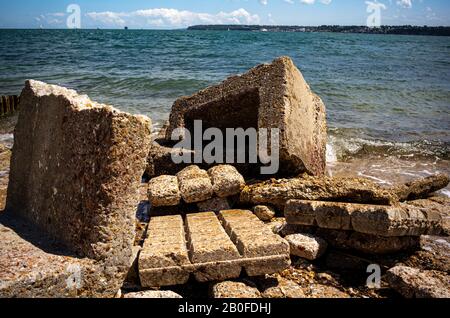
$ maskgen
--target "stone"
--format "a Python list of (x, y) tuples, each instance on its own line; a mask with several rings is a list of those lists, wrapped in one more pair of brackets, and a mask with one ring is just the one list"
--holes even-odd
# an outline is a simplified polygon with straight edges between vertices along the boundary
[(213, 285), (211, 289), (211, 293), (213, 298), (217, 298), (221, 299), (230, 298), (249, 299), (262, 298), (260, 293), (256, 287), (249, 286), (249, 285), (243, 282), (226, 281), (220, 282)]
[(419, 249), (420, 245), (420, 237), (414, 236), (386, 237), (360, 233), (352, 231), (345, 231), (324, 229), (318, 228), (315, 233), (317, 235), (324, 239), (333, 247), (345, 250), (351, 250), (373, 255), (379, 255), (392, 254), (407, 251), (413, 251)]
[(448, 175), (444, 174), (439, 174), (412, 181), (396, 187), (396, 191), (400, 201), (413, 200), (424, 198), (433, 193), (448, 186), (450, 179)]
[(288, 242), (290, 246), (290, 251), (291, 255), (299, 256), (308, 260), (315, 260), (319, 258), (324, 254), (326, 250), (328, 245), (326, 241), (319, 237), (314, 236), (309, 234), (294, 234), (284, 237)]
[(442, 230), (443, 234), (450, 235), (450, 198), (444, 197), (439, 197), (431, 197), (427, 199), (422, 199), (410, 201), (405, 202), (405, 204), (413, 206), (420, 209), (424, 214), (438, 214), (442, 219)]
[(254, 128), (258, 130), (264, 129), (279, 128), (279, 146), (280, 172), (292, 175), (305, 172), (315, 175), (323, 175), (325, 171), (326, 153), (326, 121), (325, 106), (319, 97), (313, 93), (301, 74), (289, 57), (281, 57), (268, 64), (260, 65), (239, 76), (232, 76), (220, 84), (200, 91), (194, 95), (176, 100), (172, 107), (169, 126), (166, 133), (166, 139), (170, 139), (172, 132), (178, 128), (185, 128), (192, 133), (194, 120), (202, 120), (203, 129), (214, 127), (223, 131), (227, 128)]
[(230, 165), (219, 165), (209, 169), (208, 172), (213, 186), (213, 190), (216, 195), (221, 198), (224, 198), (238, 194), (239, 194), (242, 189), (245, 185), (245, 181), (242, 175), (238, 172), (236, 168)]
[(122, 283), (123, 277), (116, 269), (91, 259), (78, 257), (56, 242), (49, 236), (37, 230), (26, 221), (9, 217), (1, 213), (0, 221), (0, 298), (62, 298), (85, 297), (114, 297)]
[(150, 180), (148, 186), (148, 192), (149, 200), (152, 206), (156, 207), (167, 206), (176, 206), (180, 204), (181, 198), (181, 194), (179, 190), (178, 178), (176, 176), (162, 175), (163, 176), (156, 177)]
[(253, 207), (254, 214), (261, 220), (265, 222), (271, 221), (275, 216), (276, 212), (275, 211), (272, 207), (260, 205)]
[(128, 270), (135, 233), (135, 215), (136, 207), (139, 202), (139, 188), (145, 167), (146, 157), (150, 149), (151, 123), (146, 116), (135, 116), (118, 111), (112, 107), (93, 102), (86, 96), (80, 96), (75, 91), (31, 80), (26, 82), (20, 98), (21, 102), (19, 117), (15, 132), (15, 140), (13, 149), (6, 207), (6, 213), (15, 218), (22, 218), (45, 234), (60, 242), (71, 252), (77, 255), (98, 261), (111, 273), (115, 273), (109, 284), (117, 292)]
[(390, 204), (399, 201), (393, 192), (383, 188), (377, 184), (369, 180), (360, 178), (345, 178), (315, 177), (304, 175), (299, 178), (272, 180), (245, 186), (240, 196), (241, 203), (246, 204), (261, 205), (268, 204), (278, 207), (283, 208), (288, 200), (296, 200), (327, 201), (346, 202), (351, 201), (357, 203)]
[(197, 203), (197, 206), (200, 212), (208, 212), (210, 211), (215, 212), (219, 212), (223, 210), (229, 210), (231, 207), (230, 203), (227, 198), (224, 198), (214, 197), (210, 199), (202, 202)]
[(386, 273), (385, 278), (391, 288), (395, 290), (406, 298), (450, 298), (450, 277), (446, 273), (435, 271), (429, 271), (403, 266), (397, 266), (392, 268)]
[(155, 287), (185, 284), (192, 275), (199, 282), (238, 278), (244, 268), (249, 277), (276, 273), (289, 267), (290, 263), (288, 243), (278, 236), (270, 232), (266, 225), (249, 211), (239, 210), (221, 211), (218, 216), (212, 212), (208, 212), (187, 214), (185, 219), (180, 215), (152, 217), (148, 226), (147, 237), (139, 257), (139, 276), (143, 287)]
[(327, 229), (346, 230), (351, 230), (362, 233), (386, 237), (405, 236), (419, 236), (425, 234), (433, 235), (441, 233), (442, 227), (442, 219), (439, 213), (431, 210), (426, 210), (406, 204), (400, 203), (394, 206), (370, 205), (347, 203), (312, 201), (291, 200), (286, 204), (285, 215), (287, 223), (311, 226), (316, 226)]
[(198, 166), (193, 165), (188, 167), (187, 167), (178, 173), (177, 176), (179, 184), (179, 188), (183, 199), (186, 203), (195, 203), (204, 201), (210, 199), (213, 195), (213, 188), (208, 173), (204, 170), (199, 168)]
[(301, 286), (296, 283), (292, 281), (279, 276), (275, 277), (268, 277), (257, 281), (262, 292), (261, 293), (263, 298), (306, 298), (303, 290)]
[(147, 159), (146, 175), (151, 178), (163, 175), (175, 175), (190, 164), (184, 163), (175, 163), (172, 159), (172, 154), (178, 154), (182, 155), (188, 153), (193, 156), (194, 152), (190, 150), (165, 146), (160, 144), (154, 141), (149, 152)]
[(309, 288), (308, 298), (340, 298), (338, 299), (346, 298), (350, 298), (350, 295), (341, 291), (338, 289), (332, 286), (320, 284), (311, 284)]
[(148, 290), (146, 291), (136, 292), (124, 294), (122, 298), (133, 298), (150, 299), (154, 299), (159, 298), (168, 299), (183, 298), (182, 296), (172, 291), (158, 290)]

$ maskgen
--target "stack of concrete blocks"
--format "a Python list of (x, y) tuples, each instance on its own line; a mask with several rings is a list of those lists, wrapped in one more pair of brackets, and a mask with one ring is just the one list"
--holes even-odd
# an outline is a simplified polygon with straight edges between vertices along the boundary
[(208, 171), (201, 169), (196, 164), (185, 168), (174, 176), (164, 175), (151, 179), (149, 183), (148, 190), (149, 201), (153, 207), (171, 207), (180, 205), (181, 203), (196, 204), (199, 212), (218, 212), (222, 210), (227, 210), (231, 208), (229, 198), (240, 193), (240, 192), (245, 185), (245, 181), (241, 174), (232, 165), (221, 165), (210, 168)]
[(438, 212), (428, 209), (422, 209), (406, 203), (397, 203), (393, 205), (377, 205), (345, 203), (297, 200), (291, 200), (286, 203), (285, 212), (288, 234), (299, 233), (308, 233), (324, 239), (331, 245), (337, 248), (354, 250), (369, 254), (387, 254), (394, 253), (419, 247), (421, 235), (439, 235), (442, 230), (442, 217)]

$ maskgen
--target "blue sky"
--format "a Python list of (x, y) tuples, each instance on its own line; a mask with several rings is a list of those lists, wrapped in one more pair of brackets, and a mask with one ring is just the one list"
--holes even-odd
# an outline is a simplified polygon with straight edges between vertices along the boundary
[[(347, 25), (365, 25), (369, 13), (367, 12), (368, 0), (119, 0), (73, 0), (69, 1), (61, 0), (0, 0), (0, 28), (65, 28), (68, 15), (67, 8), (70, 3), (79, 5), (81, 12), (81, 28), (123, 28), (123, 27), (152, 29), (159, 28), (181, 28), (194, 24), (263, 24), (308, 25), (334, 24)], [(381, 24), (398, 25), (408, 24), (417, 25), (450, 25), (450, 0), (377, 0), (385, 6), (381, 11)]]

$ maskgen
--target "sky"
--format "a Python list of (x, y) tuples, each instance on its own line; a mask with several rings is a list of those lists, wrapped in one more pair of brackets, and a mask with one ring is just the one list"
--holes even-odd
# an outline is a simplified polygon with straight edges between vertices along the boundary
[(97, 0), (0, 0), (0, 28), (68, 28), (68, 22), (79, 7), (81, 28), (124, 28), (124, 27), (144, 29), (176, 29), (198, 24), (265, 24), (314, 26), (319, 25), (366, 25), (368, 17), (373, 11), (368, 10), (371, 4), (376, 2), (380, 12), (381, 25), (410, 25), (450, 26), (450, 1), (446, 0), (285, 0)]

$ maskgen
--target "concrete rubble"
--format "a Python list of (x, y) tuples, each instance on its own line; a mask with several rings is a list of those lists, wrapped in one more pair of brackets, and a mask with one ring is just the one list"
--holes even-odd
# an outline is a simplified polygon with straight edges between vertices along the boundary
[[(291, 59), (282, 57), (187, 97), (180, 97), (173, 105), (169, 120), (156, 137), (151, 138), (151, 123), (148, 118), (124, 113), (109, 106), (96, 103), (70, 89), (28, 80), (21, 96), (19, 120), (16, 129), (5, 212), (0, 214), (0, 297), (105, 297), (128, 298), (174, 298), (194, 294), (199, 286), (206, 286), (211, 298), (320, 298), (385, 297), (385, 289), (408, 298), (433, 297), (449, 297), (450, 200), (434, 193), (450, 184), (448, 176), (440, 174), (402, 184), (386, 187), (364, 178), (325, 177), (326, 120), (324, 103), (310, 89)], [(182, 152), (194, 159), (195, 150), (178, 148), (170, 138), (176, 128), (186, 128), (193, 134), (194, 120), (202, 120), (204, 130), (215, 126), (223, 132), (227, 128), (278, 128), (280, 132), (280, 171), (269, 179), (260, 175), (261, 160), (254, 164), (173, 163), (172, 154)], [(379, 264), (384, 275), (381, 290), (369, 290), (365, 285), (357, 291), (350, 286), (354, 277), (365, 281), (369, 264)], [(159, 290), (168, 286), (174, 291)]]
[[(138, 190), (145, 167), (150, 144), (151, 121), (146, 117), (127, 114), (108, 106), (93, 102), (86, 96), (80, 96), (75, 91), (31, 80), (26, 82), (20, 98), (20, 113), (15, 132), (15, 139), (12, 155), (6, 209), (2, 217), (13, 219), (13, 222), (3, 222), (1, 234), (2, 268), (14, 268), (13, 263), (30, 264), (21, 272), (2, 271), (0, 275), (0, 295), (4, 297), (45, 297), (44, 286), (49, 286), (48, 294), (56, 297), (91, 296), (113, 296), (120, 288), (129, 268), (135, 233), (135, 211), (139, 196)], [(36, 235), (30, 235), (30, 242), (22, 239), (19, 225), (22, 221), (30, 226), (31, 230), (58, 242), (64, 248), (58, 253), (41, 249), (42, 244), (36, 241)], [(67, 267), (76, 270), (77, 283), (67, 283)]]

